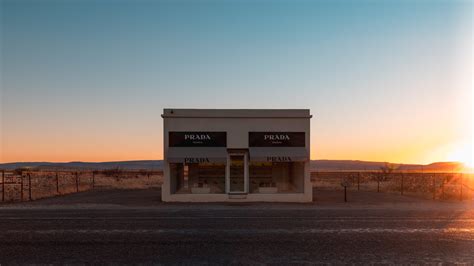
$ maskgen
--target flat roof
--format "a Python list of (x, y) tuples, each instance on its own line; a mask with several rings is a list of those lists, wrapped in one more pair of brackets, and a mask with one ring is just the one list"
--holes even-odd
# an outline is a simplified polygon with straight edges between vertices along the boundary
[(161, 116), (164, 118), (311, 118), (312, 116), (309, 109), (191, 109), (169, 108), (165, 108)]

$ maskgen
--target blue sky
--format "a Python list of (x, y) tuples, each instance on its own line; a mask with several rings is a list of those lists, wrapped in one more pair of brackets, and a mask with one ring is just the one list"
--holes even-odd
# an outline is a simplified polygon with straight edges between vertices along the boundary
[[(472, 104), (472, 1), (118, 1), (107, 0), (101, 1), (17, 1), (3, 0), (1, 5), (2, 143), (3, 161), (20, 160), (103, 160), (126, 159), (113, 145), (128, 145), (130, 159), (161, 159), (161, 110), (166, 107), (221, 108), (310, 108), (314, 116), (312, 123), (312, 158), (382, 160), (420, 162), (449, 159), (448, 150), (471, 142)], [(84, 147), (95, 155), (89, 158), (84, 153)]]

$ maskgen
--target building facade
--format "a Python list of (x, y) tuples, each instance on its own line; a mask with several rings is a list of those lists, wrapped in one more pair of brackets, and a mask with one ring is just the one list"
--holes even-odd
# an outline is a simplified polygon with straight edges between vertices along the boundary
[(289, 110), (271, 109), (165, 109), (162, 115), (164, 123), (164, 179), (162, 187), (162, 200), (166, 202), (224, 202), (228, 201), (277, 202), (312, 202), (312, 186), (310, 180), (310, 111), (306, 109), (293, 109)]

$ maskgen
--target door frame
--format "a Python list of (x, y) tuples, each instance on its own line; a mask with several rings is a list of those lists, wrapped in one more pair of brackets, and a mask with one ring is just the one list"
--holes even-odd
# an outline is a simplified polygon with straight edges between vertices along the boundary
[[(243, 193), (247, 194), (248, 192), (248, 185), (249, 181), (248, 172), (249, 167), (248, 166), (248, 152), (244, 151), (240, 152), (235, 151), (237, 152), (229, 152), (227, 156), (226, 173), (226, 182), (225, 180), (226, 186), (226, 192), (227, 194), (231, 194), (235, 193), (236, 194)], [(230, 157), (233, 156), (237, 156), (235, 155), (240, 156), (239, 155), (244, 157), (244, 191), (230, 191), (230, 168), (231, 162)]]

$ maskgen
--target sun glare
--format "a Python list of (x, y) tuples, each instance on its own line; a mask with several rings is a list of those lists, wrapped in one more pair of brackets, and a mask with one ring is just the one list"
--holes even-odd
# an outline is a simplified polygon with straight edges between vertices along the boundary
[(469, 142), (469, 144), (458, 146), (448, 153), (447, 158), (448, 161), (454, 161), (463, 163), (465, 167), (469, 168), (473, 168), (474, 164), (472, 156), (472, 146)]

